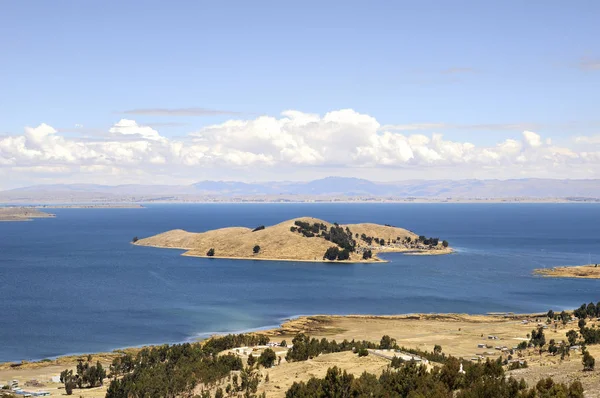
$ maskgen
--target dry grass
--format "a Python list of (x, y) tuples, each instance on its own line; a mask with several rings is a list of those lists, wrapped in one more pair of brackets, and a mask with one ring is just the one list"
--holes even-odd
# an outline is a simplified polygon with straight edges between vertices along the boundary
[[(306, 238), (299, 233), (289, 231), (296, 220), (312, 223), (323, 223), (329, 228), (333, 224), (314, 218), (305, 217), (285, 221), (279, 224), (254, 232), (250, 228), (240, 227), (224, 228), (200, 233), (188, 232), (180, 229), (170, 231), (151, 237), (139, 240), (135, 244), (145, 246), (182, 249), (188, 251), (184, 255), (204, 257), (212, 247), (215, 251), (214, 258), (228, 258), (266, 260), (321, 261), (326, 250), (334, 244), (321, 237)], [(419, 237), (411, 231), (400, 228), (367, 223), (342, 225), (344, 228), (348, 227), (354, 236), (363, 234), (388, 240), (409, 237), (414, 240)], [(373, 249), (375, 255), (378, 251), (407, 251), (416, 250), (425, 253), (449, 253), (452, 249), (445, 249), (440, 245), (432, 250), (426, 247), (412, 248), (397, 245), (393, 247), (378, 247)], [(380, 261), (376, 256), (370, 260), (363, 260), (360, 253), (352, 253), (350, 258), (352, 262)], [(368, 247), (362, 240), (356, 238), (359, 249)], [(254, 254), (253, 249), (255, 245), (260, 246), (260, 253)]]
[[(493, 348), (478, 348), (478, 344), (513, 347), (525, 339), (538, 324), (545, 322), (545, 314), (521, 315), (474, 315), (452, 314), (413, 314), (393, 316), (315, 316), (298, 318), (287, 322), (277, 329), (265, 331), (275, 341), (286, 339), (289, 343), (298, 332), (308, 333), (311, 337), (333, 339), (339, 342), (345, 339), (367, 340), (378, 342), (385, 333), (396, 339), (399, 345), (431, 351), (436, 344), (441, 345), (445, 353), (469, 359), (478, 353), (494, 359), (501, 353)], [(284, 359), (281, 364), (270, 369), (262, 369), (263, 379), (259, 387), (260, 392), (265, 391), (268, 397), (282, 397), (294, 381), (306, 381), (312, 376), (323, 377), (329, 367), (337, 366), (359, 376), (364, 370), (378, 375), (389, 364), (387, 360), (371, 355), (361, 358), (349, 352), (322, 355), (306, 362), (286, 363)], [(565, 382), (580, 379), (585, 389), (586, 397), (600, 397), (600, 371), (582, 372), (581, 354), (573, 351), (570, 357), (563, 361), (558, 357), (544, 353), (540, 356), (534, 349), (528, 349), (522, 355), (529, 364), (529, 368), (509, 372), (519, 379), (523, 377), (532, 386), (541, 378), (550, 377)], [(58, 383), (48, 383), (51, 377), (60, 373), (63, 369), (75, 367), (77, 357), (64, 357), (49, 363), (26, 364), (18, 368), (12, 368), (7, 365), (0, 366), (0, 380), (18, 379), (22, 384), (27, 380), (35, 379), (46, 384), (45, 390), (50, 391), (53, 396), (64, 395), (64, 391)], [(545, 331), (546, 339), (566, 340), (566, 331), (578, 328), (575, 323), (564, 325), (559, 323), (550, 325)], [(75, 391), (75, 396), (94, 397), (104, 397), (106, 387), (94, 389)], [(100, 359), (106, 366), (115, 354), (96, 354), (93, 359)], [(590, 354), (600, 359), (600, 345), (589, 346)], [(285, 356), (285, 349), (277, 349), (278, 355)], [(488, 340), (487, 335), (497, 336), (499, 340)], [(588, 321), (589, 327), (600, 322)], [(264, 381), (268, 372), (269, 382)]]
[(546, 269), (538, 269), (534, 270), (534, 273), (540, 275), (548, 277), (571, 278), (579, 278), (600, 279), (600, 267), (598, 267), (598, 264), (587, 264), (589, 265), (575, 266), (569, 266), (557, 267)]
[(25, 207), (0, 207), (0, 221), (29, 221), (34, 218), (43, 218), (54, 217), (53, 214), (46, 213), (39, 210), (35, 208)]

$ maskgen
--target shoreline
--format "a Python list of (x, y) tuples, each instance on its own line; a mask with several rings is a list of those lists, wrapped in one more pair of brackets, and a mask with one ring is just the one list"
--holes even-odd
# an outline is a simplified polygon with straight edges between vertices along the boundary
[[(142, 246), (145, 247), (150, 247), (162, 249), (171, 249), (184, 250), (185, 252), (181, 254), (181, 256), (210, 259), (246, 260), (249, 261), (270, 261), (293, 262), (315, 263), (330, 264), (358, 264), (381, 263), (387, 263), (392, 261), (377, 257), (378, 254), (397, 253), (410, 256), (447, 255), (457, 253), (453, 248), (434, 250), (415, 251), (411, 249), (407, 250), (385, 250), (378, 252), (369, 260), (334, 260), (316, 259), (312, 260), (302, 259), (289, 259), (267, 258), (238, 257), (232, 256), (210, 256), (194, 254), (189, 254), (190, 251), (186, 249), (166, 247), (156, 246)], [(135, 245), (139, 247), (143, 245)]]
[(428, 321), (435, 320), (448, 323), (462, 321), (475, 323), (498, 322), (528, 317), (532, 318), (546, 316), (546, 312), (516, 313), (508, 311), (481, 314), (473, 313), (420, 313), (388, 314), (330, 314), (294, 315), (281, 318), (278, 325), (270, 325), (220, 332), (202, 332), (181, 341), (168, 341), (157, 343), (144, 343), (131, 345), (95, 352), (86, 351), (79, 353), (68, 353), (36, 359), (25, 359), (10, 361), (0, 361), (0, 370), (13, 369), (27, 369), (55, 365), (60, 365), (75, 361), (81, 357), (89, 355), (111, 359), (124, 353), (135, 353), (145, 348), (189, 343), (197, 344), (213, 337), (224, 336), (231, 334), (262, 334), (277, 339), (281, 337), (290, 337), (301, 331), (295, 331), (298, 326), (303, 326), (310, 330), (303, 331), (307, 334), (324, 332), (318, 328), (324, 323), (331, 323), (337, 320), (382, 321)]

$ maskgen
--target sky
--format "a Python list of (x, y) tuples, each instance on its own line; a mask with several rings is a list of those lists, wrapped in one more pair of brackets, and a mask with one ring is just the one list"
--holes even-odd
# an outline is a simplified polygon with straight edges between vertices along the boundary
[(265, 181), (306, 180), (334, 175), (389, 181), (412, 179), (600, 178), (600, 2), (596, 1), (397, 1), (94, 1), (0, 1), (0, 190), (36, 184), (74, 183), (121, 184), (185, 184), (203, 180)]

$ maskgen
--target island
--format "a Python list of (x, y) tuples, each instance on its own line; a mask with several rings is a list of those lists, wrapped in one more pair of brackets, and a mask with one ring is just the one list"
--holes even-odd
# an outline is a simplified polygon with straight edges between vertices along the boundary
[(51, 218), (56, 216), (49, 213), (43, 212), (35, 208), (27, 207), (0, 207), (0, 221), (31, 221), (35, 218)]
[(383, 261), (376, 255), (387, 252), (402, 252), (408, 254), (419, 254), (428, 255), (447, 254), (453, 252), (447, 241), (415, 234), (409, 230), (392, 226), (368, 223), (341, 225), (310, 217), (303, 217), (285, 221), (276, 225), (266, 227), (262, 224), (253, 229), (244, 227), (229, 227), (198, 233), (177, 229), (143, 239), (133, 238), (132, 243), (136, 245), (163, 248), (184, 249), (187, 256), (238, 259), (321, 262), (326, 261), (361, 262)]
[(540, 275), (548, 277), (569, 278), (579, 278), (596, 279), (600, 279), (600, 268), (598, 264), (586, 264), (588, 265), (570, 266), (565, 266), (549, 268), (537, 269), (534, 270), (534, 274)]

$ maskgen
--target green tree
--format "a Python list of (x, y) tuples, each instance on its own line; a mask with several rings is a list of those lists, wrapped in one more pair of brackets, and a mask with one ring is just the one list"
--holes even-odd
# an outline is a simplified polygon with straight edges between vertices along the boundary
[(396, 344), (396, 340), (391, 338), (389, 335), (383, 335), (380, 341), (379, 348), (382, 349), (393, 349)]
[(442, 353), (442, 347), (439, 345), (435, 345), (434, 348), (434, 354), (439, 355)]
[(328, 260), (333, 261), (337, 259), (339, 255), (340, 251), (338, 247), (334, 246), (333, 246), (329, 248), (328, 248), (325, 253), (323, 257), (324, 261), (325, 259)]
[(272, 367), (275, 362), (277, 358), (276, 354), (275, 353), (271, 348), (268, 348), (263, 351), (259, 357), (258, 362), (262, 367), (268, 368)]
[(215, 255), (215, 251), (214, 248), (210, 248), (207, 252), (206, 255), (209, 257), (213, 257)]
[(365, 250), (363, 253), (362, 257), (364, 260), (371, 259), (372, 257), (372, 251), (370, 250)]
[(256, 362), (256, 358), (251, 354), (249, 354), (247, 362), (248, 366), (253, 367)]
[(449, 244), (447, 240), (443, 240), (442, 243), (443, 247), (446, 248), (447, 248)]
[(569, 345), (572, 346), (576, 345), (578, 337), (578, 333), (574, 330), (571, 330), (566, 333), (566, 336), (568, 340)]
[(260, 247), (259, 245), (255, 245), (253, 248), (253, 252), (254, 254), (258, 254), (259, 253), (261, 248)]
[(594, 370), (595, 364), (595, 360), (593, 356), (585, 349), (583, 352), (582, 362), (584, 371), (590, 371)]

